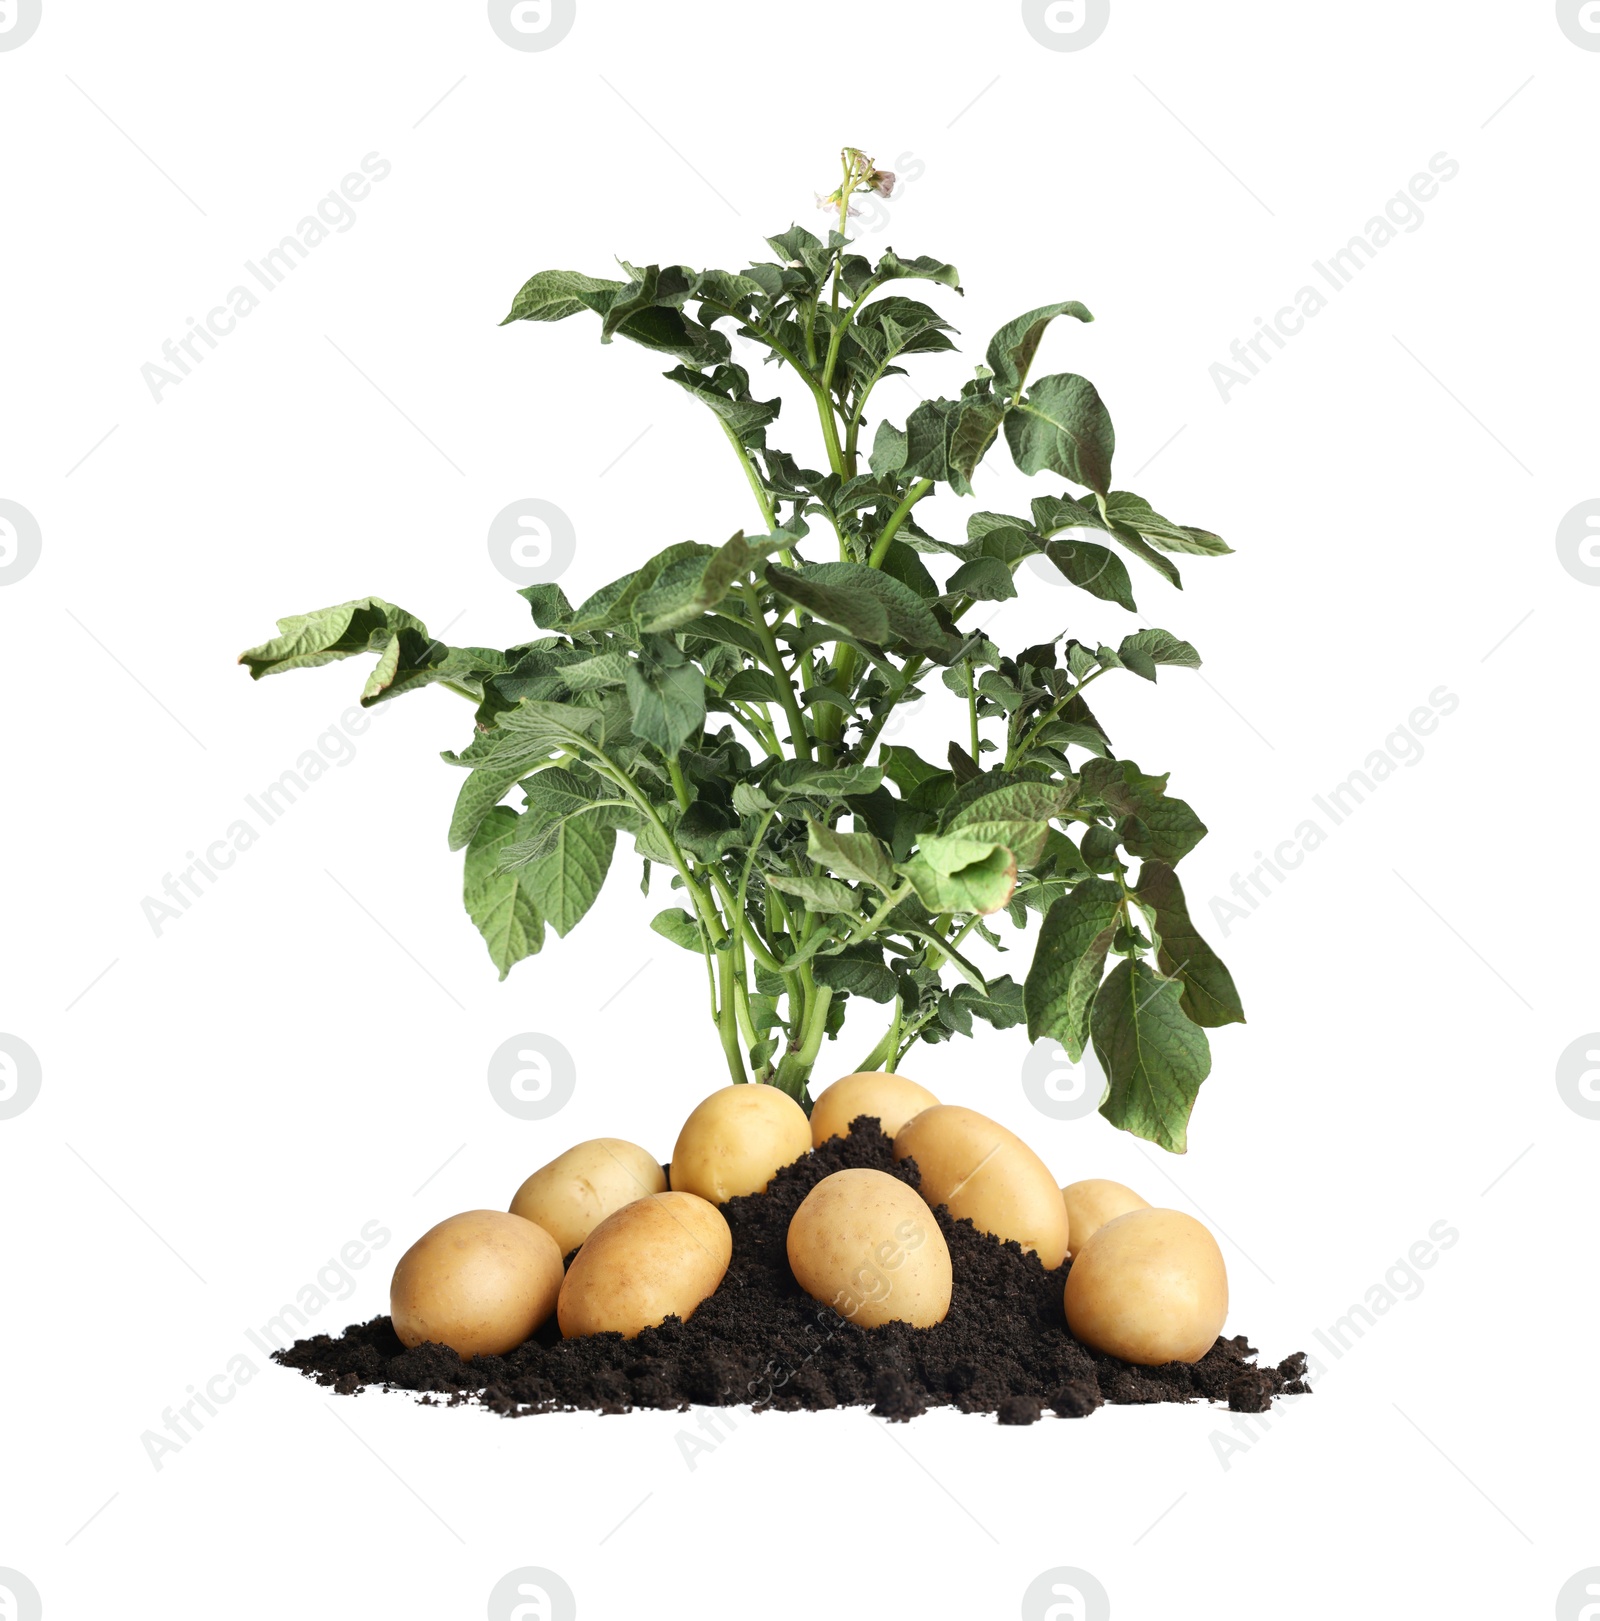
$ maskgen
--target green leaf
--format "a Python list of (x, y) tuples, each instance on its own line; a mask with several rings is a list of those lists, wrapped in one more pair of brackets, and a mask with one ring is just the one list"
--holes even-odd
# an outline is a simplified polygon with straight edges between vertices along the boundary
[(501, 846), (518, 834), (520, 819), (517, 813), (507, 806), (490, 809), (468, 848), (464, 865), (463, 896), (466, 910), (484, 938), (490, 956), (503, 981), (515, 963), (540, 951), (545, 928), (537, 904), (530, 898), (524, 873), (502, 874), (496, 872)]
[(1107, 515), (1112, 520), (1133, 530), (1157, 547), (1170, 552), (1207, 556), (1229, 555), (1233, 549), (1220, 537), (1207, 531), (1177, 525), (1154, 511), (1147, 501), (1129, 492), (1113, 491), (1106, 498)]
[(612, 828), (581, 814), (562, 821), (549, 851), (519, 871), (530, 900), (558, 935), (565, 936), (588, 911), (602, 887), (613, 856), (616, 835)]
[(1113, 522), (1110, 526), (1110, 533), (1123, 548), (1139, 558), (1169, 581), (1176, 589), (1182, 589), (1181, 575), (1176, 565), (1166, 556), (1149, 544), (1136, 531), (1121, 523)]
[(883, 778), (883, 768), (860, 765), (827, 766), (817, 762), (791, 760), (780, 763), (766, 784), (767, 791), (780, 798), (805, 797), (831, 801), (848, 795), (869, 793), (881, 785)]
[(525, 699), (497, 715), (494, 727), (478, 736), (462, 754), (444, 753), (445, 762), (469, 767), (472, 773), (459, 792), (449, 834), (450, 848), (459, 849), (471, 842), (489, 811), (518, 780), (557, 750), (570, 752), (589, 743), (588, 734), (600, 728), (602, 717), (598, 710)]
[(702, 951), (702, 935), (696, 920), (688, 913), (676, 908), (669, 908), (656, 915), (651, 921), (650, 928), (679, 947), (698, 953)]
[(745, 448), (765, 448), (765, 428), (780, 415), (782, 400), (757, 401), (751, 396), (748, 373), (737, 365), (718, 366), (709, 377), (681, 365), (663, 374), (698, 399), (723, 421)]
[(565, 667), (562, 673), (563, 684), (572, 692), (584, 692), (624, 684), (630, 661), (625, 654), (618, 652), (606, 652)]
[(878, 262), (873, 272), (874, 279), (880, 283), (901, 279), (926, 279), (961, 292), (959, 273), (954, 266), (924, 255), (908, 261), (902, 260), (890, 249)]
[(1039, 308), (1009, 322), (994, 335), (986, 353), (986, 363), (995, 375), (996, 388), (1009, 395), (1019, 393), (1025, 384), (1043, 335), (1052, 321), (1060, 316), (1069, 315), (1083, 322), (1092, 322), (1094, 318), (1085, 306), (1077, 301), (1066, 301)]
[(1081, 540), (1064, 541), (1052, 539), (1045, 544), (1045, 554), (1067, 580), (1101, 599), (1114, 602), (1130, 611), (1137, 611), (1127, 567), (1116, 554), (1104, 546)]
[(279, 636), (241, 654), (238, 661), (249, 669), (252, 679), (297, 668), (315, 667), (367, 651), (382, 652), (394, 643), (399, 631), (409, 630), (426, 639), (426, 626), (411, 614), (379, 598), (370, 597), (278, 620)]
[(1208, 829), (1185, 801), (1165, 795), (1165, 778), (1146, 777), (1132, 761), (1092, 760), (1085, 763), (1081, 773), (1084, 795), (1097, 799), (1124, 818), (1119, 829), (1120, 844), (1133, 856), (1175, 864), (1205, 837)]
[(554, 270), (538, 273), (528, 280), (517, 294), (509, 313), (501, 325), (520, 320), (543, 321), (559, 321), (585, 308), (604, 315), (625, 285), (619, 281), (597, 279), (578, 272)]
[(704, 679), (699, 668), (686, 660), (674, 663), (655, 658), (643, 659), (629, 666), (626, 685), (634, 734), (671, 757), (703, 724), (706, 716)]
[[(800, 602), (794, 582), (818, 601), (827, 601), (828, 610), (801, 600), (812, 612), (871, 643), (881, 644), (892, 640), (920, 652), (941, 653), (951, 640), (927, 605), (911, 587), (877, 569), (858, 563), (841, 561), (809, 565), (797, 576), (775, 565), (768, 566), (767, 577), (781, 595)], [(869, 604), (875, 604), (883, 610), (884, 631), (876, 636), (845, 622), (839, 614), (855, 616), (863, 626), (870, 619)]]
[(561, 586), (551, 583), (537, 583), (520, 589), (517, 593), (529, 603), (535, 625), (544, 629), (558, 629), (563, 627), (572, 614), (572, 608)]
[(1038, 379), (1005, 418), (1005, 431), (1016, 466), (1027, 475), (1050, 470), (1104, 495), (1109, 488), (1115, 438), (1110, 416), (1093, 385), (1077, 374), (1058, 374)]
[(1074, 1063), (1081, 1059), (1088, 1037), (1088, 1018), (1115, 930), (1121, 895), (1116, 885), (1099, 879), (1087, 879), (1049, 906), (1024, 986), (1029, 1038), (1035, 1042), (1047, 1036), (1061, 1043)]
[(1001, 601), (1016, 597), (1017, 593), (1012, 571), (1004, 562), (992, 557), (984, 556), (964, 564), (951, 575), (946, 586), (946, 595), (967, 597), (975, 601)]
[(895, 889), (894, 866), (888, 851), (872, 834), (839, 832), (813, 819), (808, 819), (807, 855), (844, 879), (869, 885), (888, 895)]
[(871, 453), (869, 457), (869, 465), (873, 473), (879, 476), (898, 475), (905, 467), (908, 455), (908, 434), (883, 419), (877, 428)]
[(654, 582), (639, 592), (631, 607), (640, 634), (658, 634), (689, 626), (719, 604), (737, 581), (750, 572), (772, 546), (766, 543), (750, 544), (740, 532), (718, 549), (703, 547), (680, 556), (660, 571)]
[(910, 748), (901, 745), (881, 745), (880, 756), (886, 776), (908, 797), (922, 782), (948, 776), (945, 770), (922, 759)]
[(990, 841), (1005, 846), (1012, 851), (1019, 869), (1030, 869), (1035, 866), (1043, 852), (1050, 829), (1046, 823), (1002, 818), (981, 818), (961, 822), (958, 831), (965, 837), (979, 842)]
[(1157, 938), (1158, 964), (1163, 974), (1183, 981), (1181, 1005), (1190, 1018), (1199, 1026), (1217, 1027), (1234, 1022), (1246, 1022), (1240, 998), (1229, 970), (1197, 931), (1189, 915), (1181, 884), (1170, 866), (1154, 861), (1145, 861), (1134, 895), (1151, 919)]
[(1114, 969), (1095, 999), (1091, 1021), (1096, 1052), (1111, 1084), (1100, 1111), (1112, 1124), (1176, 1153), (1185, 1153), (1187, 1125), (1199, 1088), (1210, 1071), (1210, 1047), (1203, 1030), (1189, 1019), (1181, 1005), (1183, 982), (1159, 976), (1143, 961), (1125, 960)]
[(965, 401), (955, 415), (950, 434), (947, 455), (950, 468), (969, 480), (995, 439), (1006, 417), (1006, 408), (1000, 401), (992, 399)]
[(923, 903), (930, 912), (976, 912), (985, 916), (1001, 910), (1008, 902), (1016, 884), (1017, 863), (1015, 854), (1005, 845), (955, 836), (923, 838), (915, 854), (897, 869), (910, 879)]
[(821, 619), (868, 643), (881, 646), (889, 638), (889, 620), (885, 607), (875, 596), (833, 585), (813, 577), (814, 569), (797, 572), (769, 563), (766, 570), (766, 581), (781, 598), (799, 605)]
[(846, 992), (880, 1004), (892, 1002), (898, 993), (898, 981), (895, 974), (884, 963), (882, 949), (868, 941), (832, 955), (820, 955), (813, 960), (812, 972), (816, 983), (832, 987), (837, 992)]
[(1026, 780), (1003, 783), (986, 791), (965, 790), (942, 830), (952, 832), (978, 822), (1002, 820), (1023, 823), (1046, 823), (1063, 814), (1078, 793), (1079, 784), (1075, 779), (1058, 780)]
[(797, 876), (770, 871), (765, 876), (768, 884), (783, 893), (801, 899), (807, 910), (815, 913), (855, 915), (859, 911), (856, 893), (841, 882), (818, 875)]
[(1157, 678), (1157, 666), (1164, 665), (1198, 669), (1201, 664), (1200, 656), (1192, 645), (1175, 637), (1165, 630), (1151, 628), (1134, 633), (1123, 639), (1117, 651), (1123, 666), (1153, 683)]

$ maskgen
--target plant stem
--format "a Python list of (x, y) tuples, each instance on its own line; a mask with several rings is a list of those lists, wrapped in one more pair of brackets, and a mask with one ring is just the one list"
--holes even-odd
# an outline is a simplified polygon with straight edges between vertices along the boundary
[(759, 476), (753, 462), (734, 429), (719, 416), (718, 421), (734, 449), (763, 517), (769, 534), (778, 528), (775, 512), (763, 481)]
[(787, 669), (783, 662), (771, 627), (760, 607), (759, 591), (753, 583), (744, 585), (743, 594), (752, 625), (761, 640), (769, 669), (779, 684), (781, 700), (790, 723), (795, 757), (804, 760), (811, 760), (811, 740)]

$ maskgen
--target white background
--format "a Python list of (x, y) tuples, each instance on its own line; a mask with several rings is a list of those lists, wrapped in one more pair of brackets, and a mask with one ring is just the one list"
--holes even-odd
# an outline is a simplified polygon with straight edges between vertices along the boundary
[[(560, 1571), (585, 1614), (1015, 1613), (1028, 1582), (1053, 1565), (1093, 1571), (1118, 1615), (1546, 1615), (1570, 1575), (1600, 1561), (1593, 1490), (1594, 1176), (1600, 1129), (1557, 1095), (1557, 1057), (1594, 1026), (1593, 592), (1558, 560), (1557, 525), (1594, 487), (1596, 54), (1566, 39), (1551, 6), (1117, 2), (1104, 37), (1078, 53), (1038, 45), (1012, 5), (579, 1), (576, 27), (552, 51), (511, 50), (476, 5), (138, 6), (47, 0), (38, 34), (1, 58), (0, 492), (39, 520), (42, 560), (0, 596), (5, 777), (0, 1026), (39, 1053), (42, 1095), (0, 1128), (1, 1563), (35, 1582), (49, 1616), (481, 1615), (492, 1584), (522, 1564)], [(1103, 1173), (1207, 1218), (1226, 1236), (1233, 1318), (1270, 1361), (1303, 1347), (1330, 1367), (1319, 1391), (1242, 1434), (1221, 1410), (1128, 1407), (1017, 1430), (943, 1411), (892, 1430), (862, 1413), (750, 1416), (691, 1471), (676, 1438), (692, 1414), (502, 1420), (374, 1394), (344, 1402), (264, 1362), (245, 1340), (371, 1220), (395, 1236), (321, 1328), (382, 1312), (390, 1263), (414, 1235), (456, 1209), (503, 1205), (525, 1174), (577, 1139), (613, 1132), (668, 1152), (683, 1115), (723, 1078), (695, 962), (649, 932), (630, 851), (582, 928), (499, 984), (461, 905), (445, 831), (470, 712), (442, 690), (402, 702), (159, 938), (140, 908), (354, 703), (366, 660), (253, 686), (233, 661), (282, 615), (377, 592), (463, 642), (506, 646), (531, 634), (524, 605), (488, 559), (488, 521), (519, 497), (552, 500), (574, 520), (573, 600), (675, 539), (719, 540), (752, 520), (747, 490), (711, 421), (636, 347), (600, 348), (594, 324), (495, 326), (535, 268), (610, 270), (612, 257), (738, 267), (831, 187), (846, 140), (911, 177), (868, 246), (954, 259), (968, 294), (933, 291), (976, 355), (1005, 318), (1061, 297), (1085, 300), (1098, 324), (1051, 332), (1040, 367), (1093, 376), (1117, 419), (1120, 485), (1232, 540), (1236, 557), (1187, 561), (1181, 597), (1141, 570), (1139, 615), (1197, 643), (1205, 672), (1102, 684), (1098, 710), (1120, 745), (1196, 805), (1213, 831), (1183, 868), (1197, 916), (1236, 971), (1251, 1023), (1222, 1030), (1181, 1161), (1087, 1119), (1047, 1120), (1022, 1095), (1020, 1031), (914, 1053), (908, 1072), (1024, 1133), (1064, 1180)], [(372, 151), (394, 167), (337, 233), (158, 406), (139, 372)], [(1208, 372), (1441, 151), (1460, 176), (1228, 404)], [(1225, 941), (1207, 908), (1443, 685), (1460, 707)], [(487, 1055), (520, 1030), (554, 1035), (577, 1060), (577, 1095), (553, 1120), (513, 1121), (485, 1087)], [(1029, 578), (990, 628), (1004, 644), (1133, 628), (1121, 610)], [(1441, 1220), (1460, 1241), (1337, 1362), (1316, 1340)], [(243, 1350), (262, 1371), (158, 1472), (140, 1436)], [(978, 479), (979, 505), (1006, 509), (1038, 493), (996, 453)], [(819, 1081), (852, 1067), (878, 1036), (875, 1009), (825, 1053)], [(965, 514), (944, 494), (921, 517), (954, 537)], [(938, 686), (911, 740), (948, 736)], [(918, 375), (923, 392), (958, 386), (969, 358)], [(774, 438), (813, 451), (794, 400)]]

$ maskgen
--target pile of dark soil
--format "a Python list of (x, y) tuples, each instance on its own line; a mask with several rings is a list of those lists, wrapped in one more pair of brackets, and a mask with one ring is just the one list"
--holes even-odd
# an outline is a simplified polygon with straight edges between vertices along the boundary
[(777, 1175), (765, 1193), (735, 1198), (722, 1207), (733, 1233), (733, 1260), (721, 1286), (686, 1323), (674, 1318), (627, 1341), (614, 1333), (563, 1341), (553, 1318), (540, 1333), (510, 1354), (465, 1362), (446, 1346), (403, 1347), (386, 1316), (347, 1329), (339, 1338), (317, 1335), (276, 1354), (276, 1360), (345, 1395), (375, 1384), (457, 1404), (474, 1400), (507, 1416), (578, 1409), (615, 1413), (637, 1408), (681, 1409), (693, 1404), (798, 1410), (860, 1405), (887, 1419), (908, 1419), (939, 1405), (995, 1415), (1005, 1424), (1034, 1423), (1047, 1409), (1063, 1417), (1083, 1417), (1101, 1405), (1215, 1400), (1243, 1412), (1263, 1412), (1277, 1395), (1305, 1392), (1305, 1356), (1297, 1353), (1273, 1368), (1258, 1368), (1245, 1337), (1221, 1338), (1199, 1363), (1142, 1368), (1090, 1350), (1070, 1337), (1063, 1313), (1063, 1286), (1070, 1262), (1052, 1272), (1013, 1242), (1002, 1244), (940, 1208), (935, 1214), (950, 1247), (954, 1284), (951, 1308), (943, 1323), (923, 1330), (897, 1323), (862, 1330), (803, 1294), (791, 1275), (784, 1246), (790, 1218), (808, 1191), (826, 1175), (850, 1167), (872, 1167), (917, 1185), (914, 1160), (897, 1163), (876, 1121), (862, 1118), (847, 1139), (835, 1139)]

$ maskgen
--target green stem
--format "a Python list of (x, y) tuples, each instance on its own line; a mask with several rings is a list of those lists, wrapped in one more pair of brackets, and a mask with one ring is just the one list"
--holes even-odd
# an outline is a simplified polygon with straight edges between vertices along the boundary
[(976, 694), (973, 665), (970, 659), (965, 664), (967, 683), (967, 697), (969, 713), (969, 736), (971, 757), (976, 764), (980, 758), (980, 740), (978, 722)]
[(783, 662), (771, 627), (760, 607), (759, 591), (753, 583), (747, 583), (742, 590), (752, 626), (761, 640), (769, 669), (779, 684), (781, 700), (791, 727), (796, 759), (811, 760), (811, 740), (787, 669)]
[(769, 533), (778, 529), (776, 515), (765, 486), (738, 435), (729, 423), (719, 417), (718, 421), (722, 427), (739, 460)]
[(1107, 672), (1103, 669), (1099, 669), (1076, 684), (1071, 692), (1051, 706), (1014, 749), (1008, 753), (1006, 764), (1008, 770), (1025, 756), (1044, 729), (1055, 720), (1064, 709), (1090, 684)]

